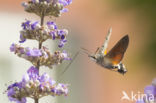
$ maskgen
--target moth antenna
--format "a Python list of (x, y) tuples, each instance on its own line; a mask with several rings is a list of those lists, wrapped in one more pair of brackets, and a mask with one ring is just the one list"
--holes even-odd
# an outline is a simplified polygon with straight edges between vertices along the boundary
[(89, 50), (82, 47), (80, 48), (85, 51), (82, 51), (88, 55), (92, 54), (91, 53)]
[(100, 54), (103, 55), (104, 55), (104, 51), (107, 49), (110, 37), (112, 33), (112, 27), (111, 27), (108, 32), (106, 36), (105, 40), (100, 50), (99, 51)]
[(61, 74), (61, 78), (63, 75), (68, 69), (73, 62), (75, 60), (79, 53), (79, 50), (74, 56), (70, 63), (69, 63)]
[(99, 46), (95, 52), (95, 54), (99, 51), (100, 47), (99, 49)]

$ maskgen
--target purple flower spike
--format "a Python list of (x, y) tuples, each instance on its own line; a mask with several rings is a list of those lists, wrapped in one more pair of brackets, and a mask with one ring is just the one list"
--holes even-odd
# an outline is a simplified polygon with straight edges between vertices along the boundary
[[(64, 46), (67, 41), (66, 38), (68, 31), (65, 29), (58, 29), (58, 27), (55, 22), (51, 21), (47, 22), (47, 24), (43, 21), (44, 17), (60, 17), (62, 13), (66, 12), (69, 10), (68, 9), (64, 7), (72, 3), (72, 0), (29, 0), (26, 2), (22, 3), (22, 7), (23, 6), (25, 11), (29, 13), (33, 13), (40, 17), (42, 21), (38, 22), (39, 21), (31, 22), (30, 20), (26, 20), (22, 23), (21, 28), (22, 26), (22, 30), (20, 30), (20, 38), (19, 43), (23, 43), (27, 40), (34, 40), (38, 41), (40, 47), (36, 48), (22, 47), (21, 45), (15, 44), (13, 43), (10, 47), (10, 51), (17, 55), (19, 57), (23, 58), (32, 63), (33, 66), (32, 66), (28, 69), (26, 74), (22, 77), (21, 81), (13, 83), (14, 84), (9, 85), (6, 91), (7, 97), (8, 95), (9, 100), (18, 103), (25, 103), (27, 102), (26, 98), (31, 98), (38, 102), (39, 99), (45, 96), (60, 96), (62, 95), (67, 96), (68, 92), (68, 85), (66, 84), (61, 83), (57, 83), (46, 73), (40, 75), (39, 70), (40, 67), (43, 66), (49, 67), (50, 69), (54, 67), (53, 66), (61, 64), (64, 60), (71, 60), (68, 55), (67, 52), (63, 51), (56, 51), (53, 53), (46, 47), (42, 45), (42, 43), (49, 39), (51, 39), (55, 40), (55, 39), (59, 40), (59, 45), (58, 45), (60, 48)], [(43, 10), (45, 11), (43, 15)]]
[[(63, 84), (61, 83), (57, 85), (55, 81), (52, 79), (50, 77), (47, 73), (45, 73), (40, 76), (39, 73), (38, 69), (36, 67), (32, 66), (31, 66), (27, 72), (27, 74), (23, 76), (23, 78), (21, 82), (17, 82), (8, 86), (7, 93), (8, 97), (10, 101), (15, 101), (17, 103), (26, 103), (26, 98), (24, 97), (29, 97), (33, 98), (37, 95), (41, 96), (42, 97), (49, 95), (53, 96), (64, 95), (66, 96), (68, 93), (68, 89), (66, 84)], [(34, 93), (35, 91), (35, 95)]]

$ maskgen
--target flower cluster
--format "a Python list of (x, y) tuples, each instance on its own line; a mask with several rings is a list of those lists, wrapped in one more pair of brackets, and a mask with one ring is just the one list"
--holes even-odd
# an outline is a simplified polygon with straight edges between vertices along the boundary
[(49, 21), (48, 23), (47, 21), (47, 25), (41, 26), (38, 21), (32, 22), (28, 20), (25, 21), (27, 22), (23, 22), (22, 25), (23, 29), (20, 32), (20, 41), (18, 42), (22, 43), (26, 41), (26, 39), (30, 39), (40, 41), (38, 42), (43, 42), (48, 39), (54, 39), (52, 40), (59, 39), (60, 41), (58, 46), (61, 47), (59, 48), (63, 47), (66, 42), (67, 42), (66, 37), (68, 33), (68, 30), (64, 29), (58, 29), (57, 25), (53, 22)]
[(41, 49), (34, 48), (32, 49), (28, 47), (25, 48), (13, 43), (10, 48), (10, 51), (13, 52), (18, 55), (18, 56), (23, 58), (29, 61), (35, 66), (39, 65), (38, 64), (38, 61), (40, 61), (40, 66), (49, 66), (47, 67), (52, 68), (54, 64), (55, 65), (62, 63), (63, 60), (71, 60), (71, 58), (69, 58), (67, 53), (64, 50), (63, 52), (57, 51), (53, 53), (55, 54), (51, 54), (49, 50), (47, 50), (49, 49), (43, 46)]
[(69, 10), (66, 8), (65, 7), (73, 2), (71, 1), (73, 0), (30, 0), (27, 2), (22, 3), (22, 4), (25, 9), (25, 11), (29, 12), (30, 13), (34, 13), (39, 16), (42, 16), (44, 13), (44, 16), (51, 16), (58, 17), (62, 14), (60, 13), (66, 12)]
[(39, 75), (39, 73), (38, 69), (33, 66), (28, 69), (27, 74), (26, 74), (23, 76), (22, 81), (18, 82), (15, 83), (10, 85), (9, 87), (8, 85), (7, 91), (6, 91), (10, 101), (14, 101), (18, 103), (26, 103), (26, 97), (35, 98), (39, 98), (49, 95), (53, 96), (64, 95), (66, 96), (68, 94), (68, 90), (67, 86), (69, 85), (63, 84), (62, 83), (56, 84), (56, 82), (52, 79), (50, 78), (48, 74), (45, 73), (41, 75)]
[(22, 28), (20, 32), (20, 43), (24, 43), (27, 39), (36, 40), (38, 43), (38, 48), (21, 47), (23, 46), (16, 44), (13, 43), (10, 47), (10, 51), (15, 53), (16, 55), (29, 61), (34, 65), (28, 69), (27, 73), (23, 76), (22, 81), (13, 83), (7, 88), (6, 92), (10, 101), (14, 101), (17, 103), (25, 103), (27, 102), (26, 98), (28, 97), (34, 99), (35, 103), (38, 103), (40, 98), (46, 96), (50, 95), (53, 96), (67, 95), (68, 93), (68, 85), (60, 83), (56, 84), (56, 82), (52, 79), (45, 73), (41, 75), (39, 75), (40, 66), (48, 66), (46, 67), (51, 68), (55, 65), (61, 64), (64, 60), (71, 60), (66, 51), (56, 51), (52, 54), (48, 48), (42, 45), (44, 44), (42, 43), (49, 39), (55, 40), (59, 40), (59, 42), (58, 47), (62, 48), (65, 44), (67, 41), (66, 37), (68, 33), (69, 32), (65, 29), (58, 29), (58, 26), (52, 21), (48, 21), (45, 25), (44, 20), (45, 16), (50, 16), (59, 17), (63, 12), (67, 12), (68, 10), (69, 9), (65, 8), (67, 5), (71, 4), (72, 0), (30, 0), (21, 4), (24, 6), (26, 12), (33, 13), (39, 16), (40, 18), (40, 22), (38, 21), (33, 22), (29, 20), (27, 20), (21, 24)]
[(137, 101), (136, 103), (156, 103), (156, 98), (155, 100), (156, 94), (156, 80), (155, 78), (152, 82), (152, 84), (145, 87), (144, 90), (145, 95), (143, 99)]

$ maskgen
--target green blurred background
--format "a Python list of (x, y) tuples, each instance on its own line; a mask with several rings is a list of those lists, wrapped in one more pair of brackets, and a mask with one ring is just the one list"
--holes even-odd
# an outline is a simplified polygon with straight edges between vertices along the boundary
[[(101, 46), (109, 28), (112, 27), (113, 31), (108, 50), (110, 50), (120, 38), (126, 34), (129, 34), (130, 39), (130, 43), (126, 53), (123, 61), (126, 66), (128, 70), (127, 74), (123, 76), (117, 73), (109, 71), (97, 65), (87, 57), (87, 55), (80, 53), (78, 57), (74, 61), (68, 70), (64, 75), (60, 75), (63, 70), (69, 62), (65, 62), (61, 65), (52, 70), (45, 67), (41, 68), (41, 72), (47, 71), (55, 80), (61, 76), (62, 80), (58, 81), (70, 84), (70, 92), (68, 97), (46, 97), (40, 100), (40, 103), (136, 103), (132, 101), (121, 101), (122, 91), (126, 91), (130, 95), (131, 91), (143, 93), (144, 87), (147, 85), (151, 84), (151, 82), (156, 76), (156, 20), (155, 22), (156, 14), (156, 0), (74, 0), (72, 4), (68, 7), (70, 12), (64, 14), (59, 18), (56, 21), (60, 28), (65, 28), (69, 29), (68, 42), (64, 48), (71, 54), (72, 58), (76, 52), (80, 50), (80, 46), (86, 48), (93, 52), (97, 49), (97, 47)], [(1, 26), (0, 35), (1, 35), (0, 42), (0, 101), (3, 103), (9, 103), (7, 96), (3, 93), (6, 88), (5, 84), (10, 84), (10, 81), (14, 82), (21, 80), (22, 76), (31, 65), (30, 63), (20, 58), (19, 58), (9, 51), (10, 44), (13, 42), (17, 43), (19, 39), (19, 32), (21, 29), (20, 25), (25, 19), (38, 20), (40, 19), (33, 14), (29, 14), (24, 11), (20, 4), (21, 4), (22, 0), (0, 0), (0, 28)], [(48, 41), (44, 45), (50, 47), (53, 52), (57, 48), (53, 41)], [(27, 41), (24, 46), (36, 47), (37, 42), (31, 41)], [(28, 99), (29, 103), (33, 103), (33, 101)], [(53, 19), (45, 18), (48, 20), (52, 20)]]

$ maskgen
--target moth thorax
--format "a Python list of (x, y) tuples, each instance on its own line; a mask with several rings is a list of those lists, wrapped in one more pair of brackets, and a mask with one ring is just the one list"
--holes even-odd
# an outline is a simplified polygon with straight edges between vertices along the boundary
[(104, 57), (103, 56), (99, 56), (98, 58), (97, 56), (96, 62), (101, 65), (105, 64), (103, 63), (104, 61)]

